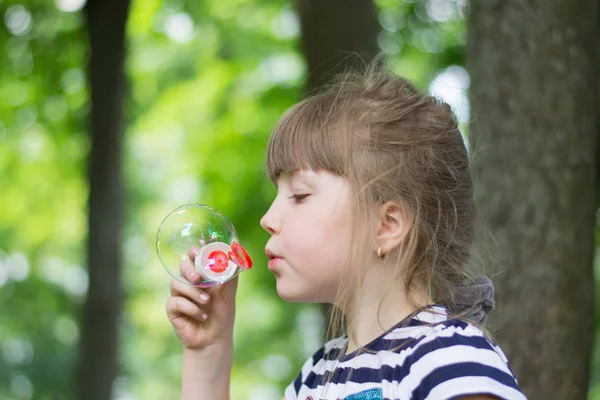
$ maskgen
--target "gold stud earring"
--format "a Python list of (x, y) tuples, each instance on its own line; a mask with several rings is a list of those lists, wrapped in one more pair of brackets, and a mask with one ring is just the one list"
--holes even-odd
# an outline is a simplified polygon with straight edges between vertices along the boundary
[(378, 246), (377, 253), (377, 255), (376, 255), (379, 260), (383, 260), (385, 257), (384, 253), (383, 255), (381, 251), (381, 246)]

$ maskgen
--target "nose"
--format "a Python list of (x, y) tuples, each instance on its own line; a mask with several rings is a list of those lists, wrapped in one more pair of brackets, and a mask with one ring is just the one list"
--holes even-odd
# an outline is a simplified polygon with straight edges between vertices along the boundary
[(264, 216), (261, 218), (260, 223), (261, 227), (270, 234), (274, 235), (279, 233), (281, 224), (275, 213), (272, 204), (271, 206)]

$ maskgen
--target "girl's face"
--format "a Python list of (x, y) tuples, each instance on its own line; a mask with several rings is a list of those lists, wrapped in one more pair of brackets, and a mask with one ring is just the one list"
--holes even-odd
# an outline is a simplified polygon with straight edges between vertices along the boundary
[(278, 193), (271, 206), (261, 220), (261, 225), (271, 236), (266, 247), (266, 252), (269, 259), (269, 269), (276, 277), (278, 295), (285, 300), (299, 302), (322, 302), (333, 303), (347, 260), (351, 227), (351, 190), (349, 182), (345, 178), (323, 171), (302, 170), (292, 174), (282, 174), (277, 182)]

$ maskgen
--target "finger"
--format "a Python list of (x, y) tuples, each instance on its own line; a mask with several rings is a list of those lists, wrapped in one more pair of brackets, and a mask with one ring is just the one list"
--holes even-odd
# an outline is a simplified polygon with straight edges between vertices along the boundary
[(193, 246), (193, 247), (189, 249), (187, 254), (189, 258), (192, 262), (195, 262), (195, 258), (198, 253), (199, 253), (200, 249), (199, 247), (195, 246)]
[(171, 296), (167, 301), (166, 306), (167, 314), (171, 320), (180, 316), (185, 316), (190, 317), (199, 321), (205, 321), (207, 318), (207, 314), (199, 307), (188, 299), (184, 297), (176, 296)]
[(179, 264), (179, 268), (181, 276), (186, 278), (189, 282), (194, 283), (201, 283), (201, 275), (197, 272), (193, 263), (191, 260), (184, 260)]
[(195, 303), (199, 303), (204, 304), (208, 303), (210, 296), (203, 290), (199, 288), (181, 282), (176, 279), (172, 279), (170, 288), (171, 296), (184, 296), (186, 297)]

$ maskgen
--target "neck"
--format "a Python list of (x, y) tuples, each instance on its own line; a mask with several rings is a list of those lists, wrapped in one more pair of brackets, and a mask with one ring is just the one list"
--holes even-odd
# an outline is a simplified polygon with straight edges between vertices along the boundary
[(381, 266), (374, 266), (363, 282), (363, 286), (359, 291), (353, 312), (348, 315), (350, 323), (348, 334), (348, 346), (346, 355), (367, 344), (378, 337), (419, 308), (432, 303), (431, 299), (424, 294), (411, 293), (411, 299), (405, 292), (403, 282), (397, 282), (391, 283), (389, 279), (389, 271), (385, 271)]

